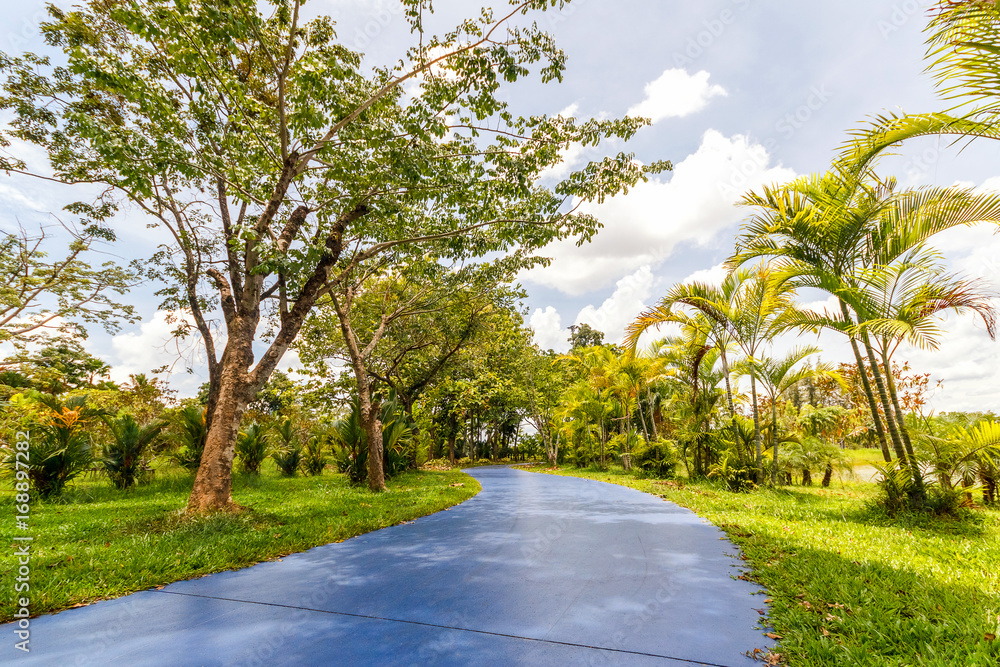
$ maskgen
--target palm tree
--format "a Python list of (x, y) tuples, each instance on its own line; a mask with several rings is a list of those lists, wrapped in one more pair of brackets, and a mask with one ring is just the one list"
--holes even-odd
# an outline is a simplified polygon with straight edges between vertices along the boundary
[(764, 392), (770, 401), (772, 410), (771, 437), (772, 457), (771, 482), (772, 486), (777, 484), (777, 475), (779, 464), (778, 450), (779, 446), (777, 415), (777, 401), (800, 382), (809, 378), (828, 377), (841, 381), (840, 376), (827, 364), (818, 363), (814, 366), (798, 365), (807, 358), (822, 351), (817, 347), (813, 346), (796, 347), (781, 358), (746, 359), (737, 364), (735, 371), (739, 374), (752, 374), (757, 377)]
[[(786, 327), (785, 321), (786, 313), (792, 305), (792, 286), (786, 281), (778, 280), (769, 268), (761, 266), (751, 270), (739, 269), (732, 272), (719, 289), (698, 285), (687, 288), (682, 286), (666, 296), (656, 308), (643, 313), (627, 330), (627, 343), (633, 347), (644, 330), (664, 323), (684, 321), (671, 310), (676, 305), (681, 304), (697, 310), (711, 323), (707, 328), (706, 336), (710, 336), (721, 357), (725, 357), (726, 346), (732, 341), (741, 349), (746, 358), (755, 359), (764, 345), (768, 343)], [(759, 482), (763, 476), (763, 463), (759, 414), (756, 391), (757, 377), (751, 370), (751, 392), (755, 427), (756, 461)], [(728, 361), (724, 361), (723, 373), (726, 379), (731, 415), (735, 418), (729, 375)]]
[[(891, 409), (889, 396), (865, 327), (861, 326), (866, 315), (863, 280), (858, 277), (861, 272), (887, 266), (916, 249), (934, 234), (957, 225), (1000, 220), (1000, 197), (960, 188), (923, 188), (899, 191), (894, 179), (880, 180), (868, 171), (860, 177), (843, 170), (799, 179), (783, 186), (763, 188), (760, 194), (748, 193), (743, 203), (758, 208), (745, 227), (730, 265), (736, 267), (751, 260), (766, 258), (781, 281), (787, 281), (796, 287), (811, 287), (826, 291), (838, 298), (840, 316), (829, 321), (849, 337), (884, 458), (891, 462), (886, 430), (899, 459), (907, 458)], [(859, 345), (864, 345), (870, 369), (885, 415), (884, 427)]]
[(900, 262), (874, 271), (863, 271), (859, 276), (865, 287), (866, 303), (869, 311), (862, 326), (875, 342), (874, 346), (879, 354), (890, 400), (908, 458), (913, 459), (914, 455), (912, 444), (899, 403), (891, 366), (891, 356), (904, 341), (924, 349), (938, 349), (942, 332), (937, 321), (945, 311), (971, 312), (980, 316), (986, 325), (990, 337), (995, 339), (996, 313), (990, 300), (993, 294), (978, 281), (947, 274), (941, 266), (933, 264), (936, 254), (918, 251)]
[[(627, 327), (625, 342), (628, 349), (635, 350), (641, 335), (651, 328), (672, 322), (691, 327), (706, 326), (709, 339), (719, 351), (733, 433), (736, 428), (736, 414), (730, 377), (730, 368), (727, 349), (732, 343), (732, 327), (728, 325), (731, 321), (730, 306), (741, 283), (739, 274), (734, 273), (727, 276), (719, 287), (703, 282), (676, 284), (656, 306), (643, 312)], [(685, 306), (703, 315), (702, 321), (697, 321), (684, 311), (674, 310), (678, 306)], [(744, 463), (742, 448), (736, 447), (740, 462)]]

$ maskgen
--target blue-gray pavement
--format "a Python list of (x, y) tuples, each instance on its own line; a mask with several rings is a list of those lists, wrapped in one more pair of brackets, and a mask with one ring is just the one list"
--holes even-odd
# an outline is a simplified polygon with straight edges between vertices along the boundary
[(765, 606), (758, 586), (739, 579), (738, 551), (717, 528), (685, 509), (638, 491), (593, 481), (490, 466), (467, 471), (482, 483), (483, 492), (459, 506), (415, 521), (241, 570), (221, 573), (31, 620), (30, 655), (16, 650), (13, 624), (2, 626), (1, 664), (62, 665), (697, 665), (754, 665), (745, 652), (774, 645), (759, 626)]

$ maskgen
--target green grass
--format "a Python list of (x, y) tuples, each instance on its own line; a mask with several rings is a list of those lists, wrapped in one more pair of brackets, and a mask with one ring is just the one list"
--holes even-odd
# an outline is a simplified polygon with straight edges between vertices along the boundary
[(778, 652), (792, 665), (807, 667), (832, 665), (884, 667), (891, 666), (994, 667), (1000, 663), (1000, 528), (1000, 511), (976, 510), (961, 520), (909, 516), (893, 520), (867, 508), (876, 490), (872, 484), (845, 484), (829, 489), (795, 487), (736, 495), (708, 483), (686, 484), (679, 488), (649, 480), (638, 480), (618, 469), (603, 473), (565, 469), (557, 472), (624, 485), (651, 493), (691, 509), (721, 527), (741, 549), (750, 569), (748, 578), (766, 587), (774, 632), (780, 636)]
[(885, 462), (881, 450), (876, 448), (867, 448), (865, 449), (850, 449), (842, 450), (851, 460), (854, 464), (868, 464), (877, 463), (881, 464)]
[(0, 540), (9, 545), (0, 558), (0, 568), (4, 572), (0, 602), (0, 621), (10, 621), (15, 610), (14, 573), (17, 569), (14, 535), (31, 535), (30, 609), (33, 615), (65, 609), (213, 572), (238, 568), (390, 526), (454, 506), (479, 492), (480, 484), (460, 471), (412, 471), (389, 480), (387, 492), (375, 495), (362, 488), (348, 486), (345, 475), (328, 473), (317, 477), (282, 477), (269, 465), (260, 477), (235, 475), (232, 498), (246, 510), (194, 518), (182, 516), (193, 477), (173, 468), (158, 470), (156, 481), (127, 492), (115, 491), (105, 479), (76, 480), (61, 500), (32, 503), (29, 530), (14, 532), (14, 494), (3, 493)]

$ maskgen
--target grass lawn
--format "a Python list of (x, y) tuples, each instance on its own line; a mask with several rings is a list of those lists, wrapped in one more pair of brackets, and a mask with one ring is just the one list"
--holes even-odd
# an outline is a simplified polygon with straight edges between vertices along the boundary
[(16, 597), (14, 575), (18, 567), (13, 536), (31, 536), (30, 608), (32, 615), (60, 610), (222, 570), (235, 569), (407, 521), (453, 506), (475, 495), (481, 489), (477, 481), (459, 471), (410, 471), (388, 482), (388, 492), (376, 494), (349, 485), (344, 475), (328, 472), (318, 477), (281, 478), (271, 466), (259, 478), (243, 475), (234, 476), (233, 499), (247, 510), (236, 514), (219, 514), (191, 519), (181, 516), (194, 477), (177, 469), (160, 469), (154, 482), (124, 493), (114, 490), (105, 479), (75, 481), (61, 500), (31, 503), (29, 530), (14, 532), (14, 493), (4, 493), (0, 501), (4, 515), (0, 537), (7, 546), (0, 560), (4, 593), (0, 597), (0, 621), (11, 621)]
[(657, 481), (637, 479), (619, 469), (602, 473), (565, 468), (558, 473), (612, 482), (651, 493), (689, 508), (721, 527), (740, 548), (751, 572), (746, 576), (767, 588), (770, 621), (780, 639), (779, 653), (792, 665), (807, 667), (832, 665), (884, 667), (888, 666), (995, 667), (1000, 663), (1000, 514), (997, 510), (975, 510), (964, 520), (917, 518), (889, 519), (865, 508), (876, 492), (874, 484), (836, 484), (831, 489), (794, 487), (743, 494), (730, 493), (708, 483), (682, 483), (680, 489)]

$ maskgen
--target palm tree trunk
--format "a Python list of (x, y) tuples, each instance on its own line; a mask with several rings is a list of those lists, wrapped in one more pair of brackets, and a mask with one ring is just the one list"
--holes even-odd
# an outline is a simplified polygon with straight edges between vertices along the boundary
[[(854, 353), (863, 390), (868, 401), (874, 425), (885, 461), (891, 463), (892, 457), (888, 445), (884, 429), (867, 374), (866, 369), (856, 339), (849, 335), (851, 346)], [(847, 323), (853, 323), (850, 313), (845, 302), (839, 298), (842, 313)]]
[(758, 485), (763, 482), (763, 461), (761, 435), (756, 387), (755, 376), (755, 372), (751, 369), (751, 384), (753, 408), (755, 446), (757, 474), (756, 476)]
[(773, 461), (771, 475), (771, 485), (776, 487), (777, 483), (778, 459), (777, 417), (776, 398), (772, 400), (772, 443)]
[(907, 463), (907, 457), (892, 413), (892, 409), (879, 366), (874, 354), (867, 331), (864, 331), (862, 335), (867, 354), (883, 410), (886, 422), (892, 441), (895, 452), (900, 461)]
[(737, 432), (737, 422), (733, 397), (731, 388), (729, 367), (724, 344), (720, 344), (720, 354), (725, 380), (727, 400), (730, 409), (732, 432), (734, 441), (737, 451), (739, 461), (741, 466), (745, 464), (745, 459)]
[(656, 415), (654, 394), (651, 389), (647, 389), (647, 397), (649, 409), (649, 414), (651, 422), (651, 428), (654, 439), (659, 439), (656, 423)]
[(922, 498), (925, 494), (922, 478), (905, 422), (898, 400), (898, 395), (892, 373), (889, 356), (882, 351), (883, 365), (885, 372), (886, 382), (899, 430), (907, 455), (911, 470), (911, 475), (916, 489)]

